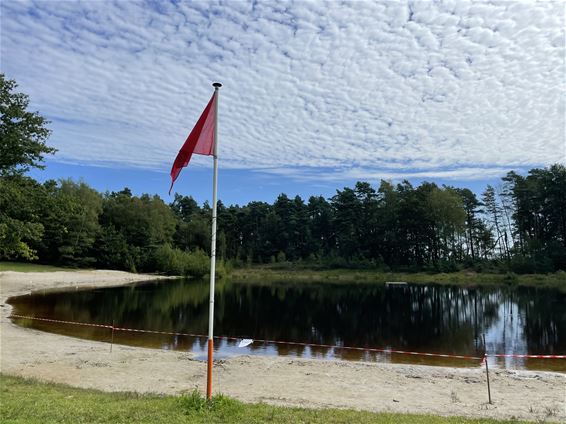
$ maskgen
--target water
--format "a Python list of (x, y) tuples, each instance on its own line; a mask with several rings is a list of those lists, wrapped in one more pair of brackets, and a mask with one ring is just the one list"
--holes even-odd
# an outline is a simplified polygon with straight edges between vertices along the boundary
[[(542, 354), (566, 354), (566, 295), (550, 289), (491, 287), (482, 286), (473, 288), (437, 285), (414, 285), (390, 287), (378, 284), (279, 283), (257, 284), (235, 281), (218, 283), (216, 295), (215, 335), (276, 341), (288, 341), (343, 346), (368, 347), (477, 356), (487, 353)], [(122, 287), (58, 292), (40, 292), (10, 299), (15, 314), (89, 323), (112, 324), (121, 327), (207, 335), (208, 321), (208, 282), (185, 280), (170, 280), (165, 282), (151, 282)], [(435, 358), (334, 348), (257, 342), (246, 348), (237, 347), (239, 340), (223, 338), (215, 341), (216, 357), (250, 354), (279, 355), (316, 358), (416, 363), (457, 366), (479, 366), (478, 360)], [(198, 356), (205, 357), (206, 337), (172, 336), (115, 331), (114, 343), (197, 352)], [(106, 341), (111, 340), (111, 330), (107, 329), (18, 319), (16, 323), (38, 329), (78, 337)], [(566, 371), (566, 360), (550, 360), (509, 358), (493, 359), (491, 366), (521, 369), (542, 369)]]

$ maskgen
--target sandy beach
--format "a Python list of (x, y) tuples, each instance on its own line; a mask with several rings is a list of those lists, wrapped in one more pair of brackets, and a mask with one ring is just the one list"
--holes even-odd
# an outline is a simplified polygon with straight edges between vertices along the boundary
[[(242, 356), (215, 362), (214, 390), (246, 402), (266, 402), (271, 404), (317, 408), (333, 407), (380, 411), (515, 419), (566, 421), (566, 375), (552, 372), (500, 370), (490, 371), (493, 405), (488, 404), (484, 368), (458, 368), (337, 361), (324, 361), (279, 357)], [(8, 319), (11, 307), (5, 303), (9, 297), (28, 293), (35, 290), (109, 286), (135, 283), (157, 277), (116, 271), (75, 271), (40, 273), (0, 272), (0, 296), (1, 312), (0, 333), (1, 373), (34, 378), (107, 391), (129, 391), (177, 394), (195, 389), (204, 390), (206, 363), (192, 359), (192, 354), (161, 350), (114, 345), (111, 353), (108, 343), (88, 341), (23, 328), (15, 325)]]

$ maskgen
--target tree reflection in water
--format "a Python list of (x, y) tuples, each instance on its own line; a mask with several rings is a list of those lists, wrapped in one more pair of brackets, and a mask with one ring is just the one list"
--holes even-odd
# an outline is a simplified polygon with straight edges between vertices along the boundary
[[(389, 287), (376, 284), (272, 283), (266, 284), (220, 281), (217, 287), (215, 317), (215, 334), (226, 336), (346, 346), (375, 347), (480, 356), (484, 353), (483, 335), (487, 336), (487, 352), (566, 354), (566, 296), (556, 291), (530, 288), (468, 287), (433, 285), (416, 285)], [(208, 285), (206, 281), (177, 280), (165, 282), (154, 282), (123, 287), (64, 292), (38, 293), (11, 299), (17, 314), (93, 323), (115, 323), (121, 327), (206, 334), (208, 321)], [(237, 342), (224, 339), (218, 346), (221, 354), (254, 353), (361, 360), (383, 360), (455, 364), (451, 361), (339, 349), (296, 345), (255, 343), (244, 349), (236, 348)], [(205, 339), (195, 338), (146, 335), (119, 332), (115, 341), (129, 344), (205, 352)], [(82, 337), (106, 340), (108, 336), (104, 329), (49, 324), (33, 321), (25, 324), (40, 329)], [(511, 359), (497, 361), (498, 365), (513, 367), (539, 366), (537, 362)], [(560, 363), (557, 368), (566, 368), (566, 364)]]

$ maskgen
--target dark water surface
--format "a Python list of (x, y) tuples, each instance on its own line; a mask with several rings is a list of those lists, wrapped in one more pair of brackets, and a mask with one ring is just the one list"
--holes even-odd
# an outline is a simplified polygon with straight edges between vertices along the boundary
[[(387, 286), (378, 284), (280, 283), (259, 284), (221, 281), (217, 284), (215, 318), (215, 334), (219, 336), (346, 346), (395, 349), (477, 356), (487, 353), (540, 354), (566, 354), (566, 295), (554, 290), (529, 288), (485, 287), (466, 288), (454, 286), (432, 285)], [(206, 335), (208, 322), (208, 281), (170, 280), (165, 282), (151, 282), (122, 287), (58, 292), (39, 292), (10, 299), (15, 314), (88, 323), (113, 324), (119, 327), (189, 333)], [(222, 338), (216, 341), (217, 357), (245, 354), (259, 354), (338, 359), (417, 363), (458, 366), (480, 366), (477, 360), (435, 358), (332, 348), (256, 342), (245, 348), (237, 347), (239, 341)], [(172, 336), (115, 331), (114, 343), (192, 351), (204, 357), (206, 337)], [(46, 331), (109, 342), (112, 334), (109, 329), (17, 319), (18, 324)], [(510, 358), (494, 358), (489, 361), (496, 367), (566, 371), (566, 359), (551, 360)]]

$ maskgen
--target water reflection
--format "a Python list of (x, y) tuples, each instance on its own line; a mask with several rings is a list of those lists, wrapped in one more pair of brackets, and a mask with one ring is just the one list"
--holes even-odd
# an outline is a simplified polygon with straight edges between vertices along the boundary
[[(434, 285), (415, 285), (391, 287), (374, 284), (344, 284), (338, 285), (310, 283), (285, 284), (281, 283), (259, 284), (220, 281), (216, 292), (215, 335), (345, 346), (373, 347), (482, 356), (485, 348), (490, 353), (517, 353), (566, 354), (566, 296), (556, 291), (539, 289), (482, 287), (470, 288)], [(114, 323), (122, 327), (206, 334), (208, 322), (208, 284), (204, 281), (179, 280), (166, 282), (140, 284), (126, 287), (28, 295), (10, 300), (17, 314), (93, 323)], [(238, 348), (236, 340), (222, 339), (217, 342), (217, 351), (223, 356), (249, 353), (272, 354), (332, 359), (371, 360), (477, 366), (477, 362), (416, 357), (322, 347), (264, 343), (255, 343), (247, 348)], [(119, 343), (193, 351), (204, 355), (206, 339), (175, 336), (141, 335), (137, 333), (117, 332), (114, 340)], [(93, 339), (108, 340), (108, 329), (49, 324), (31, 321), (24, 324), (40, 329)], [(539, 367), (566, 370), (566, 361), (540, 361), (506, 358), (494, 361), (493, 365), (515, 368)], [(487, 347), (482, 343), (485, 334)]]

